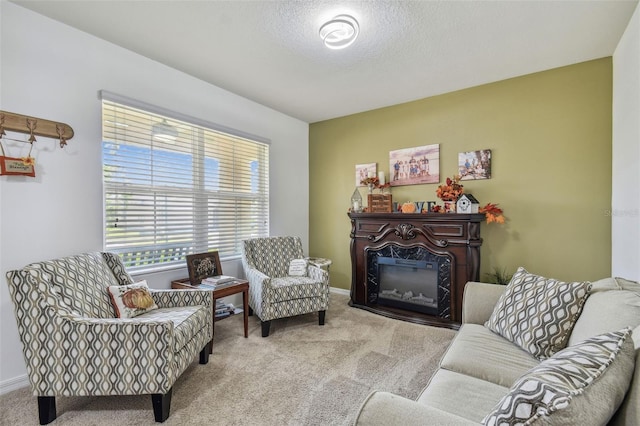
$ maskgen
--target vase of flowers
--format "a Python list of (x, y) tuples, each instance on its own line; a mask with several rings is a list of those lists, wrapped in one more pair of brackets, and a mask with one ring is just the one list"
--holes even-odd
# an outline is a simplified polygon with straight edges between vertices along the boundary
[(436, 195), (443, 201), (444, 207), (442, 211), (445, 213), (455, 213), (456, 209), (455, 208), (457, 199), (464, 191), (463, 185), (459, 183), (460, 181), (460, 175), (454, 175), (453, 179), (447, 177), (444, 185), (439, 185), (436, 191)]
[(379, 179), (376, 177), (368, 177), (364, 179), (360, 181), (360, 183), (367, 186), (369, 191), (369, 194), (373, 194), (373, 189), (379, 187)]

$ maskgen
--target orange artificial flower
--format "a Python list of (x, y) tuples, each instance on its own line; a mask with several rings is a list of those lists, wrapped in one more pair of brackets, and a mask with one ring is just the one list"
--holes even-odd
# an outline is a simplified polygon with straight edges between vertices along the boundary
[(35, 164), (35, 160), (34, 158), (29, 156), (30, 157), (22, 157), (21, 160), (24, 165), (30, 166), (34, 166)]

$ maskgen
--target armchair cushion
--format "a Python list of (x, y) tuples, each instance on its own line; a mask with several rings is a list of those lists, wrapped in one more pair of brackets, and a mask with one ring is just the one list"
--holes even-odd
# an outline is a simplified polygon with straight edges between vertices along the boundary
[(169, 321), (173, 323), (174, 329), (173, 338), (174, 336), (173, 347), (174, 352), (177, 353), (184, 348), (197, 332), (206, 331), (208, 324), (211, 320), (211, 313), (200, 306), (184, 306), (186, 307), (162, 308), (150, 311), (137, 317), (136, 319), (153, 322), (161, 322), (165, 323)]
[(116, 317), (121, 318), (131, 318), (159, 308), (150, 294), (146, 279), (139, 282), (127, 285), (108, 286), (108, 291), (116, 312)]
[(273, 303), (311, 297), (322, 297), (329, 290), (315, 279), (308, 277), (282, 277), (271, 279), (271, 285), (267, 292), (263, 295), (263, 299), (269, 303)]

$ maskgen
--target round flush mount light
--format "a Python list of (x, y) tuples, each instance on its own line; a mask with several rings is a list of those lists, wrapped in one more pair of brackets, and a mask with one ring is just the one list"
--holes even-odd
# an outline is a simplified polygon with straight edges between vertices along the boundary
[(321, 38), (326, 46), (331, 49), (342, 49), (347, 47), (355, 41), (359, 33), (359, 25), (356, 19), (349, 15), (338, 15), (321, 26), (319, 33)]

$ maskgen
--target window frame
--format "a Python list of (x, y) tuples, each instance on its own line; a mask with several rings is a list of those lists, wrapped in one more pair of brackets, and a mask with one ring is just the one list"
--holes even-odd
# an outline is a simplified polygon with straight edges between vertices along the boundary
[[(258, 236), (269, 236), (269, 171), (270, 141), (265, 138), (152, 105), (104, 90), (100, 91), (102, 128), (102, 144), (101, 149), (103, 173), (103, 249), (116, 252), (124, 260), (128, 270), (134, 275), (183, 268), (186, 255), (216, 249), (210, 244), (211, 233), (229, 231), (229, 227), (216, 228), (211, 226), (211, 211), (215, 204), (226, 197), (236, 200), (246, 198), (248, 204), (258, 203), (259, 208), (257, 224)], [(170, 199), (172, 193), (183, 193), (188, 192), (191, 196), (192, 209), (189, 213), (191, 220), (191, 238), (185, 251), (180, 253), (181, 261), (175, 260), (160, 262), (161, 256), (159, 252), (162, 243), (155, 242), (148, 247), (153, 246), (155, 262), (150, 264), (134, 265), (128, 260), (121, 249), (112, 250), (113, 246), (109, 244), (109, 195), (116, 196), (119, 189), (126, 187), (126, 183), (116, 184), (107, 177), (105, 154), (109, 141), (105, 135), (105, 102), (127, 109), (134, 109), (150, 115), (181, 122), (193, 127), (193, 131), (199, 135), (190, 152), (192, 162), (189, 170), (193, 176), (190, 187), (183, 189), (170, 185), (128, 185), (129, 192), (139, 194), (140, 198), (152, 197), (154, 224), (159, 216), (156, 198)], [(217, 169), (220, 170), (220, 158), (210, 157), (210, 151), (205, 150), (212, 136), (221, 135), (237, 140), (231, 143), (233, 152), (243, 144), (251, 148), (251, 144), (255, 144), (256, 151), (261, 153), (260, 158), (264, 159), (265, 164), (258, 164), (258, 196), (251, 195), (251, 191), (245, 195), (237, 190), (223, 191), (219, 186), (217, 191), (207, 185), (204, 164), (208, 158), (218, 162)], [(233, 231), (233, 250), (220, 252), (220, 259), (225, 260), (240, 258), (239, 242), (245, 234), (235, 225)], [(253, 187), (253, 164), (259, 160), (249, 161), (249, 174), (245, 174), (242, 178), (251, 180), (249, 188)], [(232, 173), (218, 176), (218, 182), (228, 178), (232, 181), (239, 179), (234, 167)], [(220, 216), (223, 221), (235, 217), (228, 212)], [(118, 140), (114, 138), (113, 143), (118, 146), (134, 146), (120, 143), (127, 140)], [(150, 155), (154, 155), (153, 143), (149, 142)], [(153, 180), (153, 171), (148, 171), (148, 177)], [(153, 232), (155, 236), (158, 228), (153, 224)], [(177, 148), (173, 153), (183, 152)], [(139, 249), (144, 246), (140, 244), (135, 246)], [(149, 140), (153, 136), (149, 131)]]

